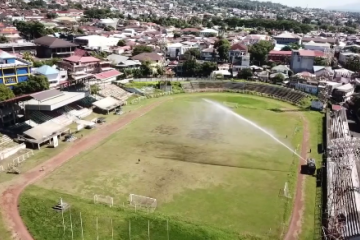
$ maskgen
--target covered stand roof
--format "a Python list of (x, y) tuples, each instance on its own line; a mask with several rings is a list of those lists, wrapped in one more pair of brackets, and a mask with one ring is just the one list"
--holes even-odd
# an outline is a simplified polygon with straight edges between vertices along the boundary
[(105, 110), (110, 110), (114, 109), (122, 104), (121, 103), (119, 100), (118, 100), (112, 97), (107, 97), (93, 103), (94, 106), (100, 109)]
[(24, 102), (25, 108), (28, 110), (34, 110), (51, 111), (57, 109), (73, 102), (75, 102), (84, 98), (88, 95), (88, 93), (82, 92), (62, 92), (58, 90), (54, 89), (50, 90), (49, 90), (37, 93), (31, 95), (32, 99), (28, 101)]
[(57, 135), (65, 131), (66, 127), (63, 126), (52, 121), (48, 121), (46, 122), (38, 125), (24, 132), (25, 136), (35, 140), (34, 142), (38, 142), (40, 143), (45, 141), (51, 136)]

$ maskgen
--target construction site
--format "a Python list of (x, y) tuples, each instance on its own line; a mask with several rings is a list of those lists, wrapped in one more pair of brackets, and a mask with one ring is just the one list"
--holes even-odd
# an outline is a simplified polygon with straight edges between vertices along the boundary
[(326, 187), (324, 187), (324, 218), (322, 230), (324, 239), (334, 240), (335, 239), (359, 239), (360, 235), (360, 219), (359, 214), (360, 208), (359, 175), (360, 171), (359, 156), (359, 150), (360, 138), (354, 136), (349, 127), (346, 111), (346, 109), (338, 105), (333, 105), (331, 110), (326, 113), (326, 164)]

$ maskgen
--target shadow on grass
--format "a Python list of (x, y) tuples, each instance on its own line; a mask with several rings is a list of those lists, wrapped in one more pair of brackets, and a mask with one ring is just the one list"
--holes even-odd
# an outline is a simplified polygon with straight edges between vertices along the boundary
[(293, 109), (285, 109), (285, 110), (277, 108), (269, 108), (271, 109), (266, 109), (274, 112), (282, 113), (285, 112), (304, 112), (311, 111), (311, 109), (309, 108)]
[(280, 170), (264, 168), (249, 167), (235, 166), (237, 165), (223, 164), (213, 163), (197, 161), (190, 161), (184, 160), (180, 158), (173, 157), (167, 156), (158, 156), (156, 158), (169, 160), (183, 162), (191, 163), (196, 164), (201, 164), (215, 166), (228, 167), (242, 169), (260, 170), (263, 171), (281, 172), (285, 172), (286, 173), (291, 171), (285, 170)]

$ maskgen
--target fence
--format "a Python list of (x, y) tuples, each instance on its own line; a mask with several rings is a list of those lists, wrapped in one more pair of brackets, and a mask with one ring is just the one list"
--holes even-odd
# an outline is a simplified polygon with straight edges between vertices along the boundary
[[(34, 155), (34, 154), (33, 150), (29, 150), (29, 151), (13, 159), (12, 160), (11, 162), (7, 164), (7, 170), (8, 170), (14, 167), (17, 167), (27, 159)], [(0, 172), (4, 172), (6, 170), (3, 165), (0, 165)]]

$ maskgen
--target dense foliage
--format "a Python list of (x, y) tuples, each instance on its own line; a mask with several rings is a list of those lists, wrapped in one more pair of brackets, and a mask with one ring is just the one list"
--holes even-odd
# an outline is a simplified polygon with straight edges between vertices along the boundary
[(12, 98), (15, 96), (13, 92), (11, 91), (12, 90), (3, 84), (0, 84), (0, 101), (4, 101)]
[(24, 82), (19, 83), (13, 87), (13, 91), (15, 95), (19, 95), (32, 93), (41, 91), (49, 89), (49, 82), (45, 76), (42, 76), (36, 75), (34, 76), (30, 76), (28, 80)]
[(195, 60), (196, 59), (191, 59), (185, 61), (182, 66), (183, 75), (187, 77), (208, 77), (213, 71), (217, 69), (217, 64), (213, 62), (206, 62), (200, 63)]
[(133, 57), (134, 56), (137, 55), (141, 53), (147, 52), (151, 53), (149, 52), (153, 52), (153, 48), (151, 46), (139, 45), (140, 46), (135, 46), (132, 52)]

